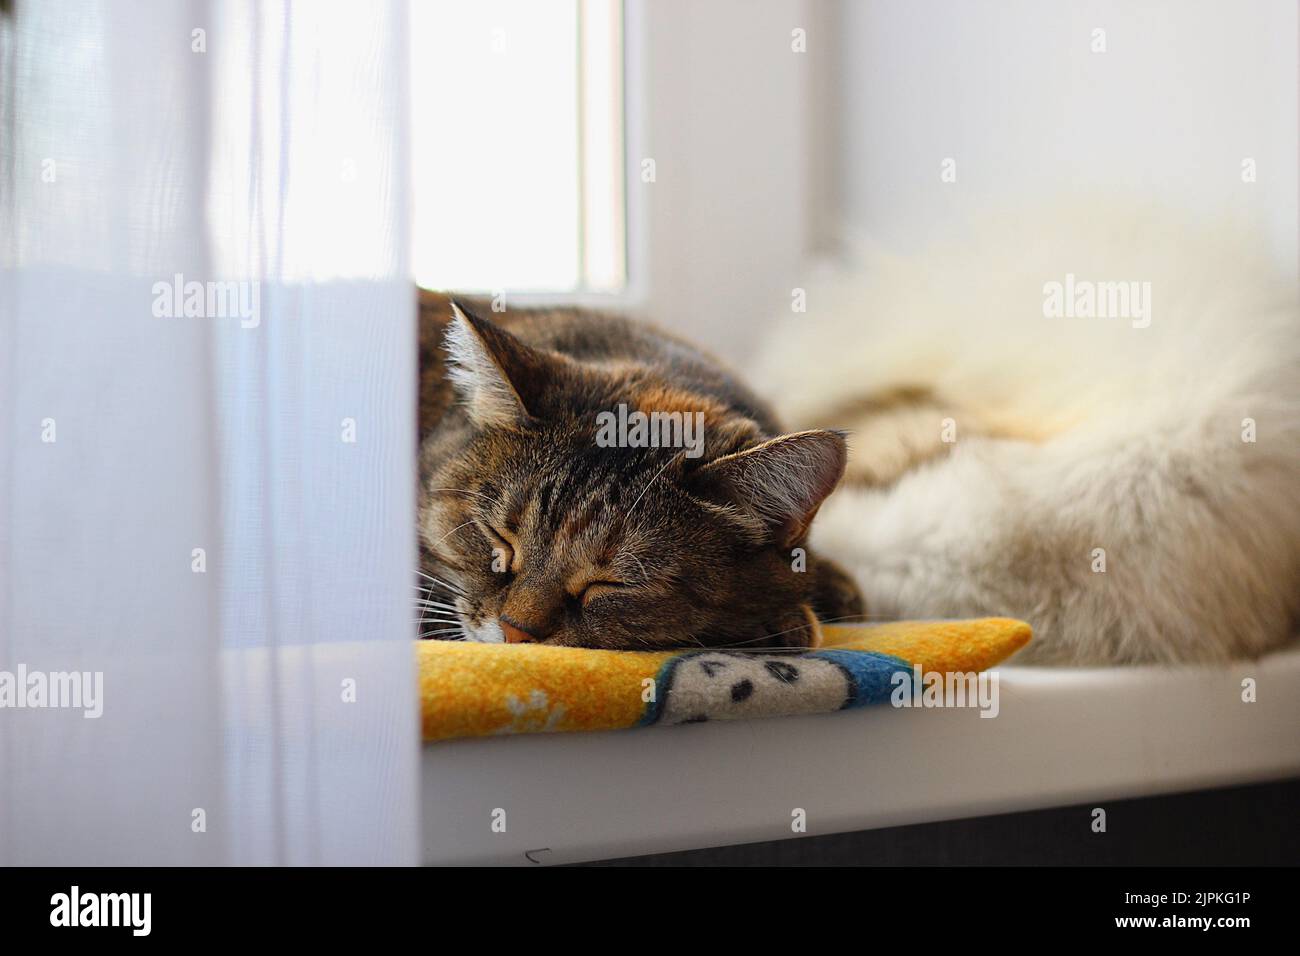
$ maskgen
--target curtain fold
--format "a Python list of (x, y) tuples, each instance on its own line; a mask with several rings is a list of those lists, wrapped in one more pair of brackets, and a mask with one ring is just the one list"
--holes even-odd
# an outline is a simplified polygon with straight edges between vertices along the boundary
[(0, 310), (0, 863), (411, 863), (416, 861), (418, 728), (410, 614), (414, 535), (414, 303), (409, 271), (405, 4), (23, 1), (0, 24)]

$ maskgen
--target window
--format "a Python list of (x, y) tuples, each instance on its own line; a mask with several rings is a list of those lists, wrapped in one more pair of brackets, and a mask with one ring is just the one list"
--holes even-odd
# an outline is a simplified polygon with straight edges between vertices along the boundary
[(414, 200), (412, 257), (416, 281), (425, 287), (494, 292), (608, 293), (623, 290), (627, 279), (626, 250), (622, 4), (616, 0), (501, 0), (473, 3), (411, 3), (411, 85)]

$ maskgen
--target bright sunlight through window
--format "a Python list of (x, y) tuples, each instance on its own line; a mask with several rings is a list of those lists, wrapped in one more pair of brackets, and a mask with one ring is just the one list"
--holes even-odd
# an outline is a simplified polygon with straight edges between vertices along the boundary
[(495, 292), (618, 292), (626, 281), (622, 5), (616, 0), (497, 0), (472, 3), (436, 1), (411, 3), (411, 80), (414, 198), (413, 266), (418, 284), (431, 288)]

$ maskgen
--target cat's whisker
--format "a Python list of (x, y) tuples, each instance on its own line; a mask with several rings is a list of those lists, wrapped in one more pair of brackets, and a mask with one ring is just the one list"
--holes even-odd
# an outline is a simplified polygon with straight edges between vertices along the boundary
[[(808, 622), (797, 627), (747, 640), (729, 644), (715, 645), (716, 649), (754, 650), (759, 651), (796, 649), (794, 648), (777, 648), (771, 647), (747, 648), (743, 645), (750, 645), (788, 634), (810, 629), (814, 626)], [(831, 624), (843, 621), (860, 621), (868, 616), (855, 614), (842, 616), (818, 621), (818, 624)], [(809, 650), (808, 646), (797, 649)]]
[(475, 523), (474, 519), (470, 519), (452, 529), (439, 539), (435, 544), (440, 544), (458, 531)]
[(790, 645), (788, 646), (762, 647), (763, 648), (744, 647), (719, 648), (741, 653), (759, 654), (789, 652), (806, 652), (817, 649), (803, 645)]
[(438, 601), (455, 601), (465, 596), (464, 592), (454, 591), (439, 591), (433, 588), (421, 588), (416, 593), (416, 597), (421, 600)]
[(640, 572), (642, 582), (646, 582), (650, 581), (650, 577), (647, 573), (644, 565), (639, 556), (631, 552), (627, 552), (627, 558), (632, 561), (635, 562)]
[[(429, 574), (421, 569), (415, 569), (417, 574), (436, 585), (455, 591), (463, 593), (463, 590), (458, 586), (436, 576)], [(448, 533), (449, 535), (465, 525), (466, 524), (462, 524)]]
[[(714, 645), (715, 649), (720, 649), (761, 652), (776, 649), (769, 645), (755, 647), (753, 645), (770, 640), (775, 637), (808, 629), (810, 627), (806, 625), (800, 628), (794, 628), (774, 634), (737, 642), (730, 644)], [(800, 649), (807, 650), (815, 649), (807, 645), (803, 645)]]
[(667, 469), (667, 468), (683, 456), (684, 451), (676, 454), (670, 457), (646, 485), (626, 513), (630, 514), (644, 497), (646, 493), (655, 482)]
[(431, 594), (437, 589), (441, 589), (451, 595), (456, 596), (464, 596), (464, 590), (459, 586), (428, 575), (423, 572), (418, 572), (428, 578), (428, 583), (417, 583), (416, 588)]
[[(433, 587), (425, 587), (418, 589), (419, 593), (424, 595), (425, 597), (432, 598), (439, 594)], [(455, 592), (449, 592), (451, 596), (457, 597), (462, 596)]]
[(426, 589), (418, 591), (412, 599), (414, 603), (422, 605), (442, 607), (455, 610), (456, 605), (454, 600), (459, 599), (459, 595), (449, 595), (453, 600), (444, 600), (444, 595), (437, 595), (431, 590)]
[(425, 639), (441, 637), (450, 634), (460, 634), (459, 629), (453, 628), (420, 633), (420, 639)]
[(426, 620), (426, 624), (435, 629), (439, 629), (445, 632), (454, 632), (469, 636), (463, 623), (460, 619), (453, 620), (437, 619), (430, 618)]
[(425, 604), (442, 605), (451, 608), (456, 607), (456, 602), (461, 599), (461, 595), (438, 595), (431, 591), (425, 590), (412, 597), (413, 602)]
[(436, 576), (429, 574), (421, 569), (416, 569), (416, 573), (420, 575), (429, 581), (435, 584), (450, 587), (454, 587), (456, 586)]

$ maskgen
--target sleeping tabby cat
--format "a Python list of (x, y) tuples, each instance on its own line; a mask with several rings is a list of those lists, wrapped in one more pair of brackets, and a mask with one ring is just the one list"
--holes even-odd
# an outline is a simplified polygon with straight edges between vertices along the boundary
[[(805, 538), (815, 513), (845, 472), (846, 446), (840, 433), (822, 429), (782, 435), (769, 409), (718, 365), (689, 345), (636, 322), (570, 310), (512, 310), (500, 313), (431, 293), (420, 294), (419, 508), (421, 637), (648, 650), (675, 646), (804, 647), (818, 642), (817, 620), (858, 616), (862, 609), (856, 588), (840, 569), (807, 553)], [(597, 440), (602, 413), (616, 413), (700, 413), (702, 442), (685, 447), (649, 447), (627, 434), (613, 446)]]

